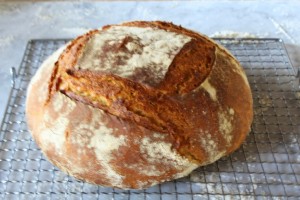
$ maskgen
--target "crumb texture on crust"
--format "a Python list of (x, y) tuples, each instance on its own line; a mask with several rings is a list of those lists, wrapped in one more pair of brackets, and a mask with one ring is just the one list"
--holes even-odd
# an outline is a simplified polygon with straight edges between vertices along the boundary
[(237, 149), (244, 140), (249, 131), (252, 120), (252, 98), (246, 75), (237, 61), (228, 51), (205, 36), (167, 22), (130, 22), (119, 25), (108, 26), (90, 32), (77, 38), (55, 53), (45, 61), (32, 80), (28, 88), (26, 104), (26, 114), (29, 128), (35, 140), (49, 161), (70, 175), (91, 183), (127, 189), (132, 188), (139, 189), (146, 188), (159, 183), (188, 175), (193, 170), (199, 166), (209, 164)]

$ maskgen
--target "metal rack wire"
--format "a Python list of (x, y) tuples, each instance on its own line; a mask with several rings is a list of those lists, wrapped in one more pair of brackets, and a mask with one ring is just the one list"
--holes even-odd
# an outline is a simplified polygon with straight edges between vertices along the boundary
[(281, 199), (300, 199), (300, 100), (299, 79), (296, 75), (296, 71), (291, 65), (282, 41), (278, 39), (216, 39), (230, 50), (240, 61), (246, 72), (252, 89), (254, 101), (254, 111), (255, 115), (252, 130), (243, 146), (231, 155), (223, 158), (213, 164), (199, 168), (187, 177), (181, 179), (155, 186), (146, 190), (131, 190), (127, 191), (90, 185), (74, 179), (63, 173), (46, 160), (36, 145), (27, 129), (24, 114), (24, 104), (26, 96), (26, 88), (31, 78), (44, 59), (59, 47), (69, 40), (31, 40), (28, 44), (18, 73), (13, 72), (12, 90), (1, 127), (0, 140), (0, 199), (7, 199), (132, 199), (167, 200), (176, 199), (180, 200), (219, 199), (268, 199), (277, 197)]

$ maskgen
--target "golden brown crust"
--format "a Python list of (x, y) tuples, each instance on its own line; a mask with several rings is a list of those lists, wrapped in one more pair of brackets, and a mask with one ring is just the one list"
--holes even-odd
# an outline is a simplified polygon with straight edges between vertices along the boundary
[(97, 30), (93, 30), (83, 35), (78, 37), (69, 44), (64, 51), (60, 56), (58, 60), (55, 64), (49, 83), (48, 90), (48, 97), (46, 103), (48, 103), (53, 93), (57, 92), (59, 86), (61, 82), (61, 77), (60, 77), (65, 69), (76, 64), (79, 57), (82, 51), (84, 46), (89, 39), (95, 34), (99, 31)]
[(207, 41), (200, 39), (193, 39), (189, 42), (183, 46), (179, 53), (176, 55), (168, 69), (168, 70), (164, 78), (158, 87), (159, 90), (161, 90), (170, 95), (179, 94), (185, 94), (191, 91), (200, 86), (200, 85), (208, 76), (211, 71), (213, 66), (215, 62), (215, 46)]
[(68, 70), (67, 73), (69, 75), (65, 81), (68, 83), (69, 88), (60, 88), (60, 90), (71, 98), (82, 102), (103, 110), (111, 114), (124, 119), (134, 122), (151, 130), (163, 133), (169, 133), (175, 137), (188, 127), (188, 124), (185, 119), (184, 113), (179, 103), (169, 97), (158, 90), (148, 87), (142, 85), (133, 81), (116, 76), (112, 74), (103, 74), (95, 72), (85, 71)]
[[(189, 145), (188, 140), (191, 134), (192, 128), (181, 105), (171, 98), (172, 96), (185, 94), (197, 88), (208, 76), (215, 62), (215, 46), (197, 35), (186, 31), (187, 35), (197, 37), (184, 45), (169, 67), (165, 77), (157, 88), (150, 88), (121, 77), (116, 76), (112, 74), (102, 74), (86, 70), (75, 70), (74, 67), (85, 43), (89, 40), (90, 37), (99, 31), (94, 30), (74, 40), (66, 49), (57, 62), (54, 71), (56, 77), (52, 76), (49, 85), (55, 85), (55, 92), (62, 92), (70, 98), (103, 110), (111, 114), (126, 120), (134, 122), (151, 130), (163, 133), (168, 133), (174, 140), (174, 146), (178, 151), (196, 162), (200, 163), (205, 160), (204, 153), (193, 156), (192, 152), (186, 150), (186, 145)], [(174, 26), (168, 26), (167, 22), (154, 27), (170, 31), (179, 32), (184, 29)], [(126, 36), (123, 42), (117, 48), (117, 50), (122, 49), (130, 38)], [(154, 25), (142, 23), (136, 27), (151, 27)], [(134, 27), (137, 24), (129, 24)], [(50, 95), (54, 91), (49, 91)]]
[[(160, 182), (183, 176), (198, 165), (208, 164), (238, 148), (244, 140), (249, 131), (252, 119), (252, 99), (250, 89), (244, 74), (237, 61), (224, 49), (204, 36), (176, 25), (164, 22), (143, 22), (129, 22), (119, 25), (104, 26), (102, 30), (94, 30), (72, 41), (60, 56), (54, 67), (42, 70), (39, 76), (32, 84), (28, 92), (26, 112), (29, 127), (35, 139), (49, 160), (64, 171), (78, 178), (92, 183), (123, 188), (144, 188)], [(98, 34), (115, 26), (159, 29), (191, 37), (190, 41), (184, 44), (171, 63), (162, 81), (157, 86), (138, 81), (141, 74), (133, 74), (129, 79), (105, 72), (74, 68), (85, 46), (94, 34)], [(45, 124), (51, 131), (60, 133), (60, 127), (58, 123), (64, 124), (63, 138), (61, 144), (51, 143), (45, 141), (47, 129), (40, 124)], [(125, 52), (127, 43), (131, 42), (131, 37), (127, 36), (117, 45), (108, 51)], [(97, 135), (101, 132), (105, 133), (102, 137), (106, 139), (114, 138), (117, 142), (109, 144), (104, 148), (96, 142)], [(110, 151), (109, 162), (101, 157), (106, 155), (111, 144), (116, 150)], [(40, 92), (40, 87), (49, 89), (45, 94)], [(56, 145), (61, 145), (62, 151), (58, 151)], [(159, 157), (165, 150), (169, 156), (165, 155)], [(48, 96), (47, 101), (38, 97)], [(85, 145), (85, 139), (91, 142)], [(54, 135), (58, 140), (62, 137)], [(112, 176), (107, 176), (108, 171)], [(173, 148), (169, 149), (170, 144)], [(120, 178), (117, 182), (113, 181)]]

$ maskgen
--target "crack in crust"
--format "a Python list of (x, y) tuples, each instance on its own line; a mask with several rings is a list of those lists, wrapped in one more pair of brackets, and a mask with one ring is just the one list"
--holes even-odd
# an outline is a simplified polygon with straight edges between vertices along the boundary
[[(84, 48), (84, 46), (93, 35), (102, 31), (96, 30), (92, 31), (74, 40), (61, 55), (59, 59), (56, 63), (49, 83), (47, 104), (55, 92), (61, 92), (72, 99), (105, 111), (111, 114), (121, 118), (135, 123), (146, 128), (163, 133), (169, 134), (174, 141), (173, 147), (177, 149), (179, 153), (183, 155), (192, 161), (197, 163), (205, 160), (206, 150), (202, 149), (203, 155), (193, 155), (189, 142), (189, 137), (192, 132), (192, 127), (182, 105), (175, 99), (191, 91), (200, 86), (203, 81), (208, 77), (215, 63), (215, 46), (202, 36), (195, 33), (169, 23), (159, 22), (132, 22), (119, 25), (122, 26), (151, 27), (187, 35), (193, 38), (190, 42), (186, 43), (173, 60), (164, 78), (156, 88), (150, 87), (113, 74), (102, 73), (93, 71), (74, 68)], [(112, 26), (105, 26), (102, 30), (110, 28)], [(122, 44), (127, 42), (123, 40)]]
[(87, 70), (70, 70), (72, 69), (66, 71), (68, 77), (62, 81), (66, 82), (65, 87), (61, 87), (60, 90), (69, 97), (103, 110), (111, 114), (126, 120), (133, 121), (139, 125), (143, 126), (149, 129), (163, 133), (170, 133), (171, 136), (178, 139), (178, 135), (182, 138), (187, 139), (187, 131), (190, 126), (188, 122), (180, 104), (160, 91), (153, 88), (143, 86), (143, 85), (130, 80), (122, 78), (112, 74), (104, 74), (97, 72), (91, 72)]

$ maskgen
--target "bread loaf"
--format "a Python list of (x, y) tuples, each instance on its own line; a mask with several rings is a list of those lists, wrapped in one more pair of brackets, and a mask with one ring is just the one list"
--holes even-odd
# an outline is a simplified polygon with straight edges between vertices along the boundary
[(26, 115), (30, 132), (48, 160), (63, 171), (77, 178), (90, 183), (126, 189), (142, 189), (166, 181), (186, 176), (197, 167), (209, 164), (231, 153), (241, 145), (249, 131), (253, 116), (251, 91), (245, 74), (239, 63), (225, 48), (203, 35), (170, 23), (134, 21), (121, 24), (105, 26), (98, 30), (91, 31), (75, 39), (48, 58), (39, 69), (29, 84), (26, 105)]

